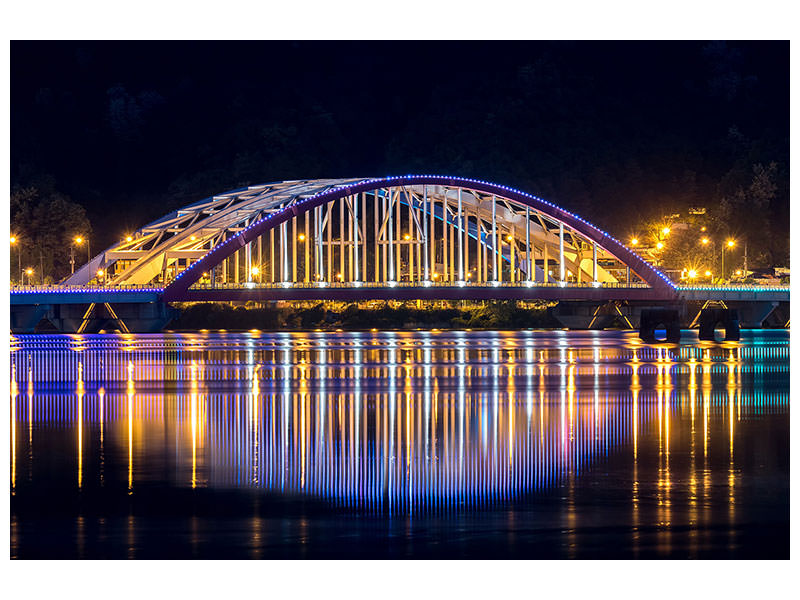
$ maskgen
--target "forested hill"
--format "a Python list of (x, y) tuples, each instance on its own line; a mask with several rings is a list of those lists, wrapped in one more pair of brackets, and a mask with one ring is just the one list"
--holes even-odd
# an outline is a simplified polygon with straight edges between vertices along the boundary
[(96, 250), (117, 241), (122, 235), (182, 204), (236, 187), (275, 180), (419, 173), (440, 173), (482, 178), (528, 190), (576, 212), (622, 237), (643, 222), (695, 206), (707, 207), (720, 228), (749, 240), (753, 261), (788, 261), (788, 140), (789, 98), (788, 43), (671, 42), (667, 43), (377, 42), (80, 43), (14, 42), (11, 47), (11, 137), (12, 221), (22, 228), (38, 203), (60, 201), (67, 212), (73, 202), (85, 208)]

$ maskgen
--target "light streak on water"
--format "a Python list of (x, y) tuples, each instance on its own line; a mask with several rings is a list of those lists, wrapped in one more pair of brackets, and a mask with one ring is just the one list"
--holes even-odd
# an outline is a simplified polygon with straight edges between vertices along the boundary
[[(639, 510), (640, 458), (644, 438), (657, 438), (659, 519), (670, 523), (675, 483), (673, 448), (683, 423), (687, 423), (692, 474), (689, 480), (690, 506), (697, 519), (699, 499), (713, 484), (708, 466), (713, 419), (725, 419), (731, 516), (733, 520), (737, 477), (734, 458), (739, 423), (788, 409), (788, 334), (768, 331), (741, 344), (697, 344), (684, 346), (644, 346), (629, 334), (454, 332), (314, 333), (132, 336), (14, 336), (11, 346), (11, 461), (12, 492), (18, 487), (21, 462), (33, 463), (33, 446), (48, 447), (41, 438), (74, 429), (77, 487), (124, 480), (131, 495), (139, 483), (164, 477), (166, 460), (175, 485), (191, 487), (250, 488), (290, 496), (303, 496), (357, 509), (407, 514), (472, 509), (528, 497), (568, 483), (619, 451), (633, 455), (633, 508)], [(16, 432), (28, 423), (27, 459)], [(701, 461), (695, 436), (703, 435)]]

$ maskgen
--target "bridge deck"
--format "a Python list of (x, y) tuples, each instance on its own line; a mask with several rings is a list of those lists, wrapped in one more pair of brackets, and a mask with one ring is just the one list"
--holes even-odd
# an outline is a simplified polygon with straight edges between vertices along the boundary
[[(360, 285), (350, 283), (318, 284), (248, 284), (213, 287), (196, 285), (170, 301), (276, 301), (333, 300), (346, 301), (369, 300), (491, 300), (569, 300), (600, 301), (619, 300), (665, 302), (686, 301), (789, 302), (790, 292), (789, 287), (717, 286), (698, 287), (677, 286), (673, 295), (643, 285), (605, 284), (536, 284), (503, 282), (498, 284), (437, 284), (426, 285), (416, 282), (400, 282), (394, 285), (367, 283)], [(150, 287), (85, 287), (30, 286), (11, 288), (10, 305), (52, 304), (125, 303), (144, 303), (162, 300), (163, 289)]]

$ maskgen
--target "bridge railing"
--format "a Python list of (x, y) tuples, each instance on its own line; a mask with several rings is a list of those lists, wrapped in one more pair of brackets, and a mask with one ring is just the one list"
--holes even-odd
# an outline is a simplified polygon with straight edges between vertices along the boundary
[(766, 292), (790, 292), (790, 286), (777, 286), (739, 285), (698, 286), (693, 286), (677, 285), (676, 288), (679, 291), (717, 291), (721, 290), (728, 291), (755, 292), (763, 291)]
[(499, 287), (530, 288), (534, 287), (543, 288), (609, 288), (632, 289), (646, 289), (651, 286), (644, 284), (604, 283), (530, 282), (475, 282), (400, 281), (396, 282), (280, 282), (270, 283), (252, 282), (216, 284), (204, 283), (194, 283), (190, 289), (211, 290), (240, 289), (310, 289), (333, 288), (349, 289), (358, 288), (419, 288), (424, 287), (447, 288), (484, 288)]
[(138, 285), (108, 286), (99, 284), (71, 285), (48, 284), (34, 285), (12, 285), (10, 287), (10, 293), (44, 293), (51, 292), (55, 293), (72, 292), (137, 291), (161, 292), (164, 288), (148, 284)]

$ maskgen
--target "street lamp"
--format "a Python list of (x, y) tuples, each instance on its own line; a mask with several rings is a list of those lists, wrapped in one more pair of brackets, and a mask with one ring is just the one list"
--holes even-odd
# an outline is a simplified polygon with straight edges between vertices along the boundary
[(670, 231), (670, 227), (666, 226), (663, 228), (662, 228), (661, 232), (664, 236), (669, 235)]
[(14, 235), (10, 235), (10, 242), (11, 246), (17, 246), (18, 260), (18, 280), (19, 284), (22, 284), (22, 279), (21, 256), (21, 248), (17, 244), (18, 238)]
[(96, 273), (97, 278), (98, 282), (102, 284), (104, 279), (105, 273), (103, 269), (99, 269)]
[(260, 273), (260, 268), (257, 266), (253, 266), (250, 271), (252, 278), (256, 278)]
[(721, 271), (720, 275), (723, 280), (725, 279), (724, 260), (724, 254), (726, 247), (731, 249), (735, 247), (735, 240), (729, 239), (726, 243), (722, 245), (721, 250)]
[(706, 237), (703, 237), (701, 240), (701, 244), (706, 245), (708, 245), (710, 240)]
[(29, 267), (24, 271), (26, 272), (24, 273), (28, 275), (28, 285), (32, 285), (32, 277), (34, 273), (34, 269)]
[(638, 245), (639, 241), (638, 238), (635, 237), (631, 239), (631, 245), (634, 246)]
[(74, 243), (78, 245), (82, 245), (82, 244), (85, 240), (87, 244), (87, 264), (91, 258), (90, 251), (90, 245), (88, 237), (84, 240), (85, 239), (81, 236), (76, 236), (74, 239)]

